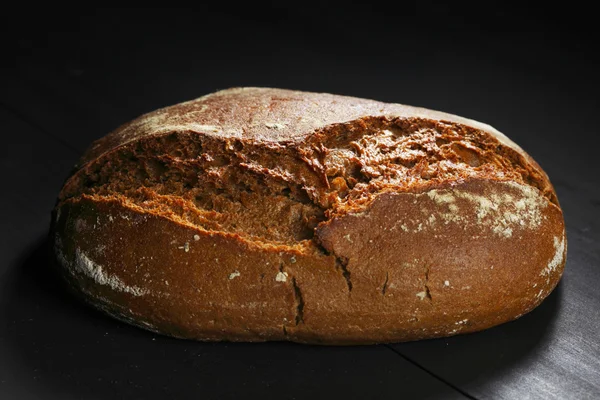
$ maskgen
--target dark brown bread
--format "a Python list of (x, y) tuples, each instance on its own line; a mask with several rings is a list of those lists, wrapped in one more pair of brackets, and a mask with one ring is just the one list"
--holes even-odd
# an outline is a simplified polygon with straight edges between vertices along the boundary
[(57, 258), (71, 287), (92, 305), (120, 319), (153, 331), (182, 338), (243, 341), (286, 340), (310, 343), (349, 344), (392, 342), (445, 336), (481, 330), (514, 319), (535, 308), (555, 287), (564, 271), (566, 240), (562, 211), (546, 174), (523, 150), (495, 129), (477, 122), (434, 111), (336, 95), (263, 88), (235, 88), (150, 113), (123, 126), (93, 144), (62, 189), (52, 223)]

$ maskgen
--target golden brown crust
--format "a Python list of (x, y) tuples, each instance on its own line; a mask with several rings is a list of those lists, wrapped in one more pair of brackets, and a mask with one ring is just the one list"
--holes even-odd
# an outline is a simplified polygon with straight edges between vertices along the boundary
[(146, 114), (120, 127), (113, 132), (92, 144), (82, 159), (80, 164), (84, 164), (124, 144), (150, 136), (174, 132), (191, 132), (223, 138), (237, 138), (249, 141), (280, 143), (301, 142), (312, 133), (327, 126), (357, 120), (365, 117), (416, 118), (451, 122), (469, 126), (485, 131), (494, 136), (501, 142), (525, 154), (516, 144), (491, 126), (472, 120), (450, 114), (406, 105), (385, 103), (366, 99), (322, 93), (304, 92), (273, 88), (243, 87), (229, 89), (210, 94), (197, 99), (163, 108)]
[(340, 96), (257, 88), (231, 89), (148, 114), (124, 126), (94, 144), (62, 191), (53, 224), (57, 257), (70, 284), (84, 299), (118, 318), (164, 334), (202, 340), (289, 340), (301, 342), (343, 344), (392, 342), (444, 336), (480, 330), (514, 319), (536, 307), (557, 284), (564, 268), (566, 245), (563, 217), (550, 181), (537, 164), (520, 148), (489, 126), (434, 111)]

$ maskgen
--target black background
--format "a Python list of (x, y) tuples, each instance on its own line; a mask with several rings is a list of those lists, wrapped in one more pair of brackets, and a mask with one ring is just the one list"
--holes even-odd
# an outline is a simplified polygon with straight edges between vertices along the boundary
[[(297, 398), (600, 398), (600, 190), (596, 157), (598, 142), (599, 43), (594, 34), (594, 13), (572, 2), (553, 9), (524, 6), (512, 9), (503, 2), (488, 2), (481, 6), (423, 2), (388, 5), (333, 3), (213, 4), (191, 9), (127, 9), (25, 8), (3, 12), (0, 87), (0, 164), (2, 173), (0, 263), (0, 398)], [(543, 166), (555, 186), (566, 217), (568, 236), (568, 262), (562, 283), (538, 309), (514, 322), (479, 333), (450, 338), (384, 346), (320, 347), (283, 343), (252, 344), (196, 343), (162, 337), (116, 322), (76, 302), (65, 291), (49, 268), (46, 239), (50, 212), (61, 185), (80, 154), (95, 139), (144, 112), (233, 86), (263, 86), (336, 93), (437, 109), (489, 123), (516, 141)]]

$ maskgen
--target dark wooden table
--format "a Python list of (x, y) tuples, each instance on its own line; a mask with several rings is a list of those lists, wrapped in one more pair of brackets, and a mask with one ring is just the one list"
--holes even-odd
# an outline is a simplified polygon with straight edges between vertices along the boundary
[[(497, 3), (483, 21), (426, 1), (430, 8), (367, 9), (347, 4), (343, 11), (322, 5), (309, 8), (279, 6), (268, 14), (253, 8), (188, 11), (149, 11), (83, 10), (74, 15), (54, 9), (4, 16), (0, 81), (0, 162), (2, 177), (0, 203), (0, 399), (216, 398), (302, 398), (600, 399), (600, 181), (597, 155), (600, 76), (597, 42), (590, 35), (554, 32), (558, 16), (546, 20), (527, 8), (511, 18)], [(234, 86), (267, 86), (345, 94), (438, 109), (487, 122), (513, 138), (543, 166), (555, 186), (565, 214), (568, 234), (568, 262), (561, 284), (539, 308), (515, 321), (483, 332), (444, 339), (389, 345), (349, 347), (320, 347), (283, 343), (250, 344), (198, 343), (162, 337), (112, 320), (72, 299), (49, 269), (46, 236), (56, 195), (74, 163), (90, 142), (143, 112)], [(509, 32), (510, 28), (529, 28), (537, 33)]]

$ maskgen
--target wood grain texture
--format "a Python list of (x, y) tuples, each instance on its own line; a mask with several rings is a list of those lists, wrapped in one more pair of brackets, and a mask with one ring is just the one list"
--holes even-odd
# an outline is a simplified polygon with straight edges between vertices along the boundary
[[(339, 11), (293, 17), (205, 12), (202, 25), (196, 13), (149, 12), (142, 18), (108, 9), (78, 21), (71, 17), (39, 18), (45, 30), (40, 34), (19, 28), (19, 57), (12, 58), (14, 69), (2, 69), (0, 99), (28, 120), (82, 151), (89, 142), (139, 114), (222, 88), (244, 85), (260, 85), (324, 91), (418, 105), (443, 110), (487, 122), (505, 132), (535, 158), (548, 173), (557, 190), (565, 215), (570, 245), (564, 280), (538, 310), (512, 323), (486, 332), (459, 337), (393, 346), (402, 355), (472, 398), (553, 398), (594, 399), (600, 397), (598, 320), (600, 273), (600, 195), (597, 190), (599, 164), (595, 163), (598, 99), (596, 93), (600, 83), (598, 55), (590, 36), (553, 32), (556, 25), (533, 19), (539, 13), (523, 13), (523, 27), (538, 26), (545, 34), (490, 33), (480, 29), (480, 22), (503, 29), (510, 18), (488, 13), (485, 19), (449, 18), (446, 11), (429, 7), (428, 13), (413, 21), (406, 17), (400, 25), (394, 12), (374, 14), (362, 9), (340, 15)], [(26, 207), (26, 199), (37, 194), (49, 199), (57, 193), (43, 193), (31, 185), (20, 195), (3, 196), (3, 234), (0, 310), (9, 327), (0, 331), (0, 367), (0, 393), (23, 393), (19, 398), (70, 398), (109, 398), (117, 394), (150, 398), (172, 393), (184, 396), (200, 391), (233, 396), (236, 389), (257, 393), (286, 393), (300, 399), (347, 386), (347, 398), (358, 398), (372, 388), (372, 398), (386, 398), (403, 383), (404, 370), (388, 357), (402, 358), (388, 350), (371, 358), (363, 348), (350, 353), (304, 347), (269, 345), (201, 346), (166, 340), (94, 315), (54, 288), (41, 266), (45, 260), (38, 237), (46, 230), (46, 219), (36, 217), (30, 209), (41, 206), (36, 200)], [(416, 374), (406, 375), (424, 390), (421, 397), (453, 398), (453, 394)], [(38, 137), (19, 124), (13, 132)], [(361, 29), (347, 29), (358, 18), (362, 18)], [(219, 29), (225, 17), (235, 29)], [(431, 29), (417, 29), (425, 19)], [(62, 28), (51, 33), (50, 23)], [(23, 179), (36, 179), (33, 171)], [(79, 101), (82, 107), (68, 108)]]

